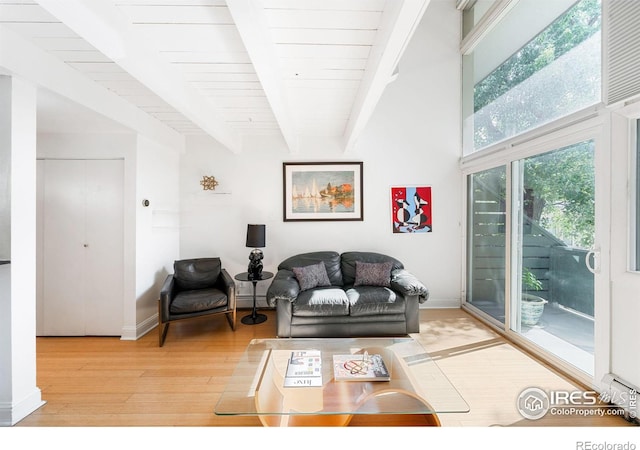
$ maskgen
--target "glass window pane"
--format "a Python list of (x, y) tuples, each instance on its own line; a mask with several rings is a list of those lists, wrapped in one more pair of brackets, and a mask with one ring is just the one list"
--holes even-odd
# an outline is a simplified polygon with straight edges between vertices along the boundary
[(592, 373), (594, 345), (594, 275), (587, 267), (586, 261), (593, 245), (595, 229), (595, 192), (594, 141), (587, 141), (529, 158), (514, 163), (514, 198), (519, 199), (518, 222), (515, 247), (519, 254), (514, 271), (519, 274), (513, 285), (511, 328), (533, 342), (562, 358), (587, 373)]
[(468, 245), (467, 272), (468, 276), (467, 285), (466, 302), (476, 307), (503, 324), (505, 320), (505, 272), (506, 250), (506, 168), (503, 166), (470, 175), (468, 179)]
[(464, 135), (464, 152), (470, 153), (535, 128), (599, 102), (601, 97), (601, 8), (599, 0), (581, 0), (567, 10), (557, 11), (561, 7), (567, 7), (567, 1), (547, 2), (543, 10), (534, 0), (521, 0), (478, 45), (471, 54), (463, 57)]

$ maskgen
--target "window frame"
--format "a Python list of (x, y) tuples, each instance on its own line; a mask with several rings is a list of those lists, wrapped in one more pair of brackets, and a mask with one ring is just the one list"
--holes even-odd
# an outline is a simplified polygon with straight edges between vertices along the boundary
[(635, 118), (635, 133), (632, 132), (630, 148), (636, 150), (630, 152), (632, 161), (631, 168), (631, 180), (635, 180), (635, 187), (630, 194), (631, 198), (631, 206), (635, 209), (634, 214), (630, 214), (631, 220), (629, 226), (634, 232), (630, 233), (630, 248), (635, 248), (635, 253), (630, 265), (632, 271), (636, 272), (640, 272), (640, 118)]
[[(561, 369), (575, 378), (586, 383), (592, 383), (600, 374), (609, 357), (604, 338), (596, 342), (596, 365), (593, 379), (553, 354), (537, 347), (512, 329), (513, 321), (513, 312), (511, 306), (513, 287), (518, 285), (515, 267), (517, 260), (513, 243), (514, 224), (513, 187), (513, 165), (518, 161), (587, 140), (594, 139), (596, 147), (596, 171), (601, 170), (607, 171), (609, 167), (601, 167), (600, 160), (607, 152), (608, 145), (604, 131), (607, 127), (609, 112), (590, 108), (569, 120), (561, 119), (542, 129), (533, 130), (525, 136), (518, 136), (507, 140), (488, 151), (477, 152), (461, 158), (461, 173), (464, 190), (463, 209), (465, 216), (463, 234), (463, 247), (465, 251), (462, 264), (462, 281), (463, 285), (461, 303), (462, 308), (483, 319), (487, 324), (498, 332), (503, 333), (515, 342)], [(507, 204), (505, 272), (505, 323), (503, 324), (466, 301), (467, 285), (468, 251), (468, 183), (469, 175), (500, 166), (507, 166)], [(599, 320), (597, 336), (608, 336), (608, 311), (610, 300), (605, 294), (596, 292), (602, 299), (597, 301), (596, 310)], [(596, 242), (602, 241), (606, 247), (608, 236), (601, 236), (609, 228), (608, 221), (601, 218), (598, 226)], [(596, 194), (596, 202), (606, 202), (607, 198), (597, 187)], [(603, 253), (608, 249), (604, 248)]]
[[(471, 31), (469, 31), (461, 43), (461, 63), (463, 67), (462, 75), (461, 96), (462, 152), (463, 159), (482, 152), (490, 153), (512, 145), (512, 140), (525, 141), (579, 121), (584, 119), (585, 114), (597, 114), (599, 110), (603, 108), (604, 88), (606, 80), (601, 74), (599, 98), (595, 103), (560, 117), (551, 119), (534, 126), (529, 129), (476, 149), (474, 141), (475, 132), (474, 115), (474, 87), (469, 85), (474, 84), (473, 75), (464, 70), (466, 60), (473, 59), (473, 53), (483, 40), (491, 31), (511, 10), (520, 0), (497, 0)], [(601, 49), (605, 40), (603, 4), (605, 0), (601, 0)], [(601, 50), (600, 55), (600, 65), (604, 67), (606, 54)], [(541, 31), (546, 30), (551, 23), (566, 13), (567, 9), (548, 24)], [(569, 9), (575, 6), (580, 0), (575, 0), (570, 4)]]

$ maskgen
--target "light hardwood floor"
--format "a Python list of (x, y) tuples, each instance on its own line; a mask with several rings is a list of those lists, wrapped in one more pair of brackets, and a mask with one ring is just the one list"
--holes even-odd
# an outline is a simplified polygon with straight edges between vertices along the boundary
[[(132, 427), (177, 426), (203, 427), (208, 426), (242, 427), (261, 426), (257, 418), (215, 416), (213, 409), (248, 342), (255, 338), (271, 338), (275, 336), (275, 311), (264, 311), (268, 316), (267, 322), (253, 327), (239, 323), (234, 333), (223, 316), (172, 324), (164, 347), (159, 348), (156, 330), (136, 341), (122, 341), (117, 338), (101, 337), (42, 337), (37, 339), (37, 384), (41, 389), (45, 405), (18, 423), (16, 427), (90, 427), (121, 426)], [(540, 426), (631, 426), (621, 417), (583, 417), (579, 416), (545, 417), (536, 421), (525, 420), (516, 409), (516, 398), (523, 389), (534, 386), (546, 389), (578, 389), (575, 385), (517, 348), (462, 310), (421, 310), (421, 333), (412, 335), (423, 344), (470, 406), (470, 413), (439, 415), (443, 427)], [(354, 418), (353, 426), (374, 426), (385, 425), (406, 426), (422, 424), (418, 418), (368, 418)], [(240, 311), (240, 317), (248, 312)]]

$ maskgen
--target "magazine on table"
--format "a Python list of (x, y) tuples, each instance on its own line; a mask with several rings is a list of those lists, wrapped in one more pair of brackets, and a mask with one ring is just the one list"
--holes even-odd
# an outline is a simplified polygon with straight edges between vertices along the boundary
[(390, 374), (381, 355), (377, 354), (370, 355), (366, 352), (362, 354), (333, 355), (333, 359), (334, 377), (336, 381), (390, 381)]
[(311, 387), (322, 386), (322, 365), (321, 352), (317, 350), (305, 350), (303, 351), (292, 351), (287, 363), (287, 369), (284, 381), (284, 387)]

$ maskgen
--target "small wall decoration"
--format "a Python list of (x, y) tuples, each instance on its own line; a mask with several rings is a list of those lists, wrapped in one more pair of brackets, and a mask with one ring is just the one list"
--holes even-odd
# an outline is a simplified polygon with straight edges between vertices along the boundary
[(283, 163), (283, 184), (284, 188), (283, 197), (284, 221), (337, 221), (342, 220), (363, 221), (363, 162), (320, 162), (310, 163), (294, 162), (292, 163)]
[(406, 186), (404, 187), (391, 187), (391, 193), (393, 233), (423, 233), (432, 231), (432, 210), (431, 187), (427, 186)]
[(216, 180), (214, 176), (203, 176), (203, 179), (199, 182), (203, 186), (203, 190), (215, 190), (216, 186), (219, 184)]

